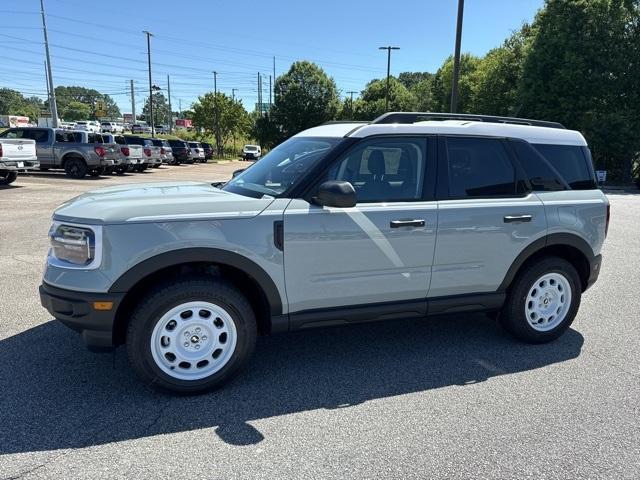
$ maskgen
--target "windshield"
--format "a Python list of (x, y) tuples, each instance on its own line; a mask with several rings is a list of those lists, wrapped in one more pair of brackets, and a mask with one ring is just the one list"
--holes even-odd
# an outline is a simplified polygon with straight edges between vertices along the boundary
[(249, 168), (231, 180), (224, 186), (223, 190), (251, 197), (258, 198), (265, 196), (279, 196), (284, 194), (300, 180), (306, 172), (320, 161), (341, 142), (343, 138), (293, 137), (278, 146)]
[(257, 149), (257, 147), (252, 145), (247, 145), (243, 148), (245, 148), (245, 150), (250, 151), (256, 151)]

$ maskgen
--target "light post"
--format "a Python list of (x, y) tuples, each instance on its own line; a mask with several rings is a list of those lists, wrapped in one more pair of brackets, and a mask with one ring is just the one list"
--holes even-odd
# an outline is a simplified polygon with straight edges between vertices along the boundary
[(379, 48), (379, 50), (387, 50), (387, 70), (386, 87), (385, 108), (385, 112), (387, 112), (389, 107), (390, 79), (390, 62), (391, 50), (399, 50), (401, 47), (391, 46), (384, 46)]
[(457, 112), (458, 96), (458, 86), (460, 63), (460, 54), (461, 44), (462, 26), (463, 18), (464, 0), (458, 0), (457, 22), (456, 29), (455, 49), (454, 56), (454, 61), (452, 81), (451, 102), (450, 109), (452, 114)]
[(155, 136), (155, 128), (153, 118), (153, 88), (152, 81), (151, 64), (150, 41), (150, 37), (154, 35), (148, 31), (143, 31), (147, 38), (147, 45), (148, 67), (149, 93), (149, 101), (151, 124), (151, 134), (153, 139)]

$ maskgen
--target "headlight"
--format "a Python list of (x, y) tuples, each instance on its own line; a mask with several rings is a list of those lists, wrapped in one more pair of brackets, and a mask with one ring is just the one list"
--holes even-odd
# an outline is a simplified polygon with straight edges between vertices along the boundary
[(102, 228), (99, 226), (84, 226), (60, 223), (55, 222), (52, 226), (49, 233), (51, 246), (49, 263), (65, 268), (74, 268), (93, 269), (98, 267), (101, 261), (102, 243)]

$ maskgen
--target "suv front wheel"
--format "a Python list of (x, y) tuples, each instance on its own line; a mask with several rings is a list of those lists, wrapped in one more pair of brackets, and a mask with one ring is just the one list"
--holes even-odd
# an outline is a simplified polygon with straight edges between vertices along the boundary
[(500, 316), (500, 321), (505, 328), (520, 340), (530, 343), (544, 343), (557, 339), (570, 327), (579, 309), (581, 298), (581, 285), (580, 278), (574, 266), (563, 258), (548, 256), (531, 263), (522, 270), (515, 280)]
[(257, 332), (255, 316), (247, 299), (231, 284), (221, 279), (199, 276), (178, 281), (167, 285), (149, 294), (141, 301), (133, 314), (129, 325), (126, 343), (129, 360), (133, 368), (145, 383), (178, 393), (187, 394), (199, 393), (215, 389), (230, 380), (240, 369), (250, 357), (254, 349)]

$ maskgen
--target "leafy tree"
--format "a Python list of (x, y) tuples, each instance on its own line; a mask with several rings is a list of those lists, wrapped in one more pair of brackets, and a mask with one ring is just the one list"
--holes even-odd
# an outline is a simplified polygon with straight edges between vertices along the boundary
[[(355, 118), (361, 120), (372, 120), (385, 112), (386, 97), (387, 91), (386, 80), (372, 80), (361, 93), (360, 98), (354, 102)], [(389, 83), (389, 111), (410, 111), (414, 109), (415, 99), (413, 95), (400, 81), (391, 76)]]
[(90, 105), (77, 101), (71, 101), (65, 105), (64, 110), (59, 113), (60, 117), (65, 119), (65, 121), (74, 121), (85, 120), (89, 118), (92, 114), (92, 110)]
[[(460, 61), (460, 68), (458, 88), (458, 112), (470, 112), (472, 107), (472, 103), (474, 87), (474, 75), (480, 60), (479, 58), (470, 54), (462, 54)], [(449, 56), (433, 77), (432, 89), (433, 107), (435, 111), (446, 112), (450, 111), (451, 91), (453, 72), (453, 57)]]
[(112, 117), (120, 117), (121, 113), (116, 103), (109, 95), (103, 94), (96, 90), (78, 86), (55, 86), (56, 98), (56, 102), (58, 109), (59, 115), (62, 119), (73, 121), (66, 113), (68, 107), (71, 102), (78, 102), (87, 106), (90, 112), (88, 116), (77, 120), (87, 119), (94, 116), (95, 104), (98, 100), (105, 103), (105, 108), (107, 116)]
[(163, 125), (167, 124), (169, 117), (169, 106), (166, 97), (160, 92), (153, 92), (153, 122), (150, 121), (150, 111), (149, 96), (146, 100), (142, 112), (145, 119), (149, 125)]
[(547, 0), (545, 8), (538, 13), (532, 26), (532, 37), (524, 63), (519, 92), (523, 102), (522, 113), (527, 116), (560, 121), (570, 128), (581, 130), (589, 140), (596, 165), (609, 170), (612, 175), (625, 181), (631, 180), (632, 159), (640, 150), (640, 86), (640, 2), (636, 0)]
[(28, 116), (33, 122), (37, 119), (44, 106), (42, 100), (37, 97), (26, 98), (18, 91), (6, 88), (0, 88), (0, 114)]
[(282, 133), (278, 126), (272, 118), (271, 116), (260, 115), (257, 111), (252, 114), (252, 126), (249, 133), (252, 138), (256, 139), (263, 148), (272, 148), (279, 143), (284, 140)]
[(338, 95), (335, 83), (322, 69), (313, 63), (306, 61), (300, 61), (292, 64), (288, 72), (276, 79), (274, 87), (275, 97), (275, 103), (272, 114), (272, 119), (279, 127), (286, 138), (306, 129), (334, 119), (338, 111), (339, 103)]
[(434, 75), (433, 73), (425, 72), (403, 72), (398, 75), (398, 79), (407, 89), (411, 90), (419, 84), (419, 83), (430, 80)]
[(193, 105), (193, 114), (192, 119), (196, 128), (202, 129), (206, 132), (210, 132), (214, 135), (216, 143), (216, 150), (220, 156), (223, 152), (223, 147), (232, 136), (236, 135), (241, 136), (245, 134), (249, 131), (251, 124), (249, 115), (243, 106), (241, 100), (235, 100), (221, 92), (215, 93), (209, 92), (199, 98)]
[(423, 112), (434, 111), (435, 107), (433, 97), (433, 87), (434, 75), (426, 77), (413, 85), (410, 90), (414, 97), (415, 101), (415, 110)]
[(517, 115), (521, 108), (518, 87), (521, 79), (526, 49), (526, 42), (530, 35), (530, 29), (529, 25), (524, 25), (521, 30), (516, 32), (504, 42), (502, 46), (489, 51), (478, 63), (474, 73), (472, 85), (473, 95), (469, 111), (475, 113), (493, 115)]

